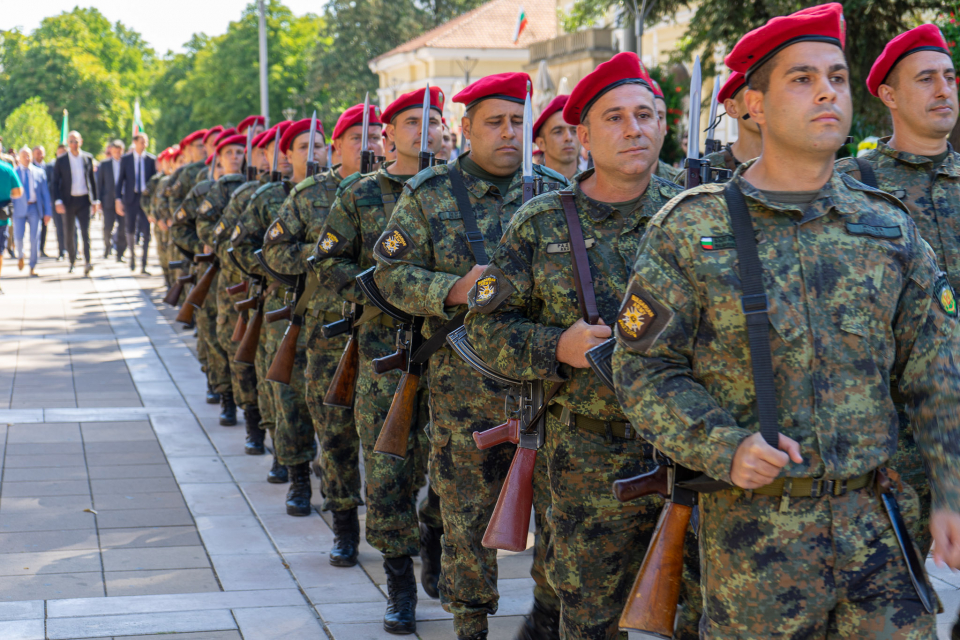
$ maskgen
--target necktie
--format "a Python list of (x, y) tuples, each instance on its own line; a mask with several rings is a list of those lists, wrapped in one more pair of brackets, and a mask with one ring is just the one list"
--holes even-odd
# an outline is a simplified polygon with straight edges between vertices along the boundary
[(23, 181), (26, 194), (27, 202), (29, 203), (31, 199), (31, 195), (30, 184), (29, 176), (26, 168), (22, 168), (21, 170), (23, 174)]
[(140, 173), (141, 169), (140, 164), (140, 158), (135, 158), (136, 162), (135, 175), (135, 179), (136, 183), (135, 188), (135, 192), (138, 193), (140, 192)]

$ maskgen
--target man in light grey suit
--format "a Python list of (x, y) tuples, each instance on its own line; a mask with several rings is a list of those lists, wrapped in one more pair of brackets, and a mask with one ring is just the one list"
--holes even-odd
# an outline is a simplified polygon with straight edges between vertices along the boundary
[(16, 170), (24, 189), (21, 196), (13, 199), (13, 217), (15, 244), (18, 261), (18, 269), (23, 270), (25, 261), (24, 237), (28, 224), (30, 229), (29, 236), (31, 250), (29, 259), (30, 275), (36, 277), (35, 269), (38, 259), (42, 226), (52, 217), (52, 209), (45, 171), (33, 165), (30, 147), (24, 146), (19, 153), (19, 165)]

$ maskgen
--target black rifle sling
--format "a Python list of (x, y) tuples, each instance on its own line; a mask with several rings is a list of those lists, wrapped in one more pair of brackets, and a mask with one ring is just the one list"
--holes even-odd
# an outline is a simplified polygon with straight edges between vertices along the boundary
[(762, 270), (752, 220), (743, 194), (735, 182), (729, 182), (723, 191), (730, 217), (738, 254), (742, 294), (741, 301), (742, 309), (746, 317), (761, 436), (771, 446), (778, 449), (779, 437), (778, 417), (770, 341), (769, 306), (763, 283)]
[(382, 172), (377, 172), (377, 179), (381, 194), (381, 200), (383, 204), (386, 216), (388, 221), (392, 214), (396, 203), (400, 197), (401, 191), (394, 190), (392, 181), (385, 176)]
[(570, 236), (570, 251), (572, 258), (573, 272), (581, 314), (589, 324), (595, 325), (600, 321), (587, 251), (573, 192), (568, 190), (560, 190), (559, 194)]
[(869, 162), (863, 158), (857, 157), (855, 159), (861, 174), (860, 182), (875, 189), (879, 189), (875, 173)]
[(467, 240), (478, 265), (485, 266), (490, 262), (485, 251), (483, 236), (478, 227), (468, 192), (457, 167), (452, 167), (448, 174), (451, 182), (452, 191), (457, 203), (457, 206), (462, 218)]
[(467, 311), (458, 314), (439, 328), (429, 339), (425, 340), (412, 356), (410, 361), (414, 364), (420, 364), (424, 363), (437, 351), (441, 348), (446, 345), (446, 337), (452, 332), (462, 326)]

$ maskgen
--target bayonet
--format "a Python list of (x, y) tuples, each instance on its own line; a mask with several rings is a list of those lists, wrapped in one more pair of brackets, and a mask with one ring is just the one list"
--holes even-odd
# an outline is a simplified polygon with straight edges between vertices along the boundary
[(273, 152), (272, 165), (270, 180), (273, 182), (278, 182), (282, 181), (282, 177), (278, 170), (278, 160), (280, 153), (279, 147), (281, 134), (279, 126), (275, 130), (275, 135)]
[(429, 149), (430, 101), (431, 103), (430, 90), (430, 86), (428, 82), (424, 94), (421, 115), (421, 136), (419, 160), (419, 170), (423, 170), (430, 167), (434, 164), (434, 155)]
[(684, 165), (687, 173), (686, 180), (686, 188), (692, 188), (701, 184), (701, 165), (699, 153), (699, 114), (700, 110), (702, 81), (701, 76), (701, 65), (699, 57), (696, 55), (691, 76), (689, 98), (689, 112), (687, 157)]
[(317, 130), (317, 125), (316, 110), (314, 110), (311, 120), (309, 133), (307, 169), (306, 173), (307, 177), (314, 176), (318, 170), (318, 165), (314, 158), (315, 146), (315, 141)]
[(368, 150), (369, 106), (369, 91), (365, 96), (363, 108), (362, 125), (361, 156), (361, 166), (360, 173), (365, 174), (371, 172), (375, 161), (373, 152)]
[(536, 196), (538, 190), (533, 171), (533, 135), (532, 128), (534, 123), (533, 116), (531, 92), (531, 83), (528, 79), (527, 90), (524, 104), (522, 136), (523, 136), (522, 177), (523, 188), (522, 193), (522, 202), (526, 202)]
[(252, 162), (252, 146), (253, 132), (255, 128), (256, 122), (247, 128), (247, 132), (245, 152), (246, 164), (246, 177), (248, 181), (252, 181), (256, 179), (257, 171)]
[(715, 77), (709, 112), (709, 124), (706, 132), (707, 136), (705, 142), (705, 155), (719, 151), (720, 145), (715, 136), (715, 132), (717, 123), (718, 96), (720, 88), (720, 75)]

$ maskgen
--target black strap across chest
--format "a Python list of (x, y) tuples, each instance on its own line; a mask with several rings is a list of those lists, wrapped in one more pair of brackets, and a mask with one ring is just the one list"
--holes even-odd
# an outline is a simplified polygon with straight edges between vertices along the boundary
[(468, 192), (458, 169), (454, 166), (448, 173), (451, 183), (452, 191), (462, 218), (467, 240), (478, 265), (487, 265), (489, 261), (484, 245), (483, 236), (478, 227)]
[(383, 204), (386, 217), (389, 220), (393, 212), (395, 205), (399, 198), (402, 191), (402, 186), (400, 191), (394, 189), (392, 181), (383, 174), (378, 172), (377, 177), (378, 184), (381, 192), (381, 200)]
[(763, 283), (762, 269), (752, 220), (743, 194), (735, 182), (729, 182), (724, 189), (724, 195), (728, 209), (737, 247), (742, 294), (741, 305), (746, 318), (761, 436), (771, 447), (778, 448), (779, 430), (770, 338), (769, 306)]
[(597, 306), (587, 250), (573, 192), (568, 190), (560, 190), (559, 194), (569, 232), (574, 279), (577, 292), (581, 315), (590, 325), (595, 325), (600, 321), (600, 317)]
[(860, 182), (875, 189), (879, 189), (876, 176), (872, 166), (868, 161), (858, 156), (855, 160), (858, 166), (861, 175)]

